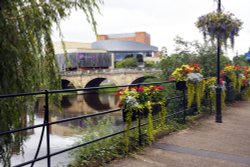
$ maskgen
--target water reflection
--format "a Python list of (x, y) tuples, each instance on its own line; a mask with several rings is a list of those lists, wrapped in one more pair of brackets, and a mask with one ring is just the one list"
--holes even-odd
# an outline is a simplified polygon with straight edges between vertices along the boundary
[[(88, 93), (90, 94), (78, 95), (71, 95), (63, 96), (61, 103), (61, 108), (54, 105), (50, 105), (50, 121), (55, 121), (84, 115), (93, 113), (100, 112), (111, 109), (116, 109), (119, 101), (111, 92), (110, 94), (104, 93), (100, 94), (96, 93)], [(52, 125), (50, 129), (51, 145), (51, 152), (55, 152), (68, 147), (74, 143), (79, 132), (77, 129), (86, 127), (87, 123), (84, 119), (80, 119), (74, 121), (66, 122), (54, 125)], [(22, 133), (17, 133), (22, 136), (22, 141), (16, 143), (22, 143), (22, 145), (12, 145), (10, 150), (5, 151), (9, 151), (6, 155), (10, 156), (4, 158), (11, 158), (11, 166), (30, 160), (34, 157), (39, 140), (41, 132), (41, 128), (35, 128), (37, 129), (27, 131)], [(43, 122), (44, 112), (44, 98), (38, 98), (35, 107), (35, 111), (33, 115), (26, 115), (20, 119), (22, 120), (26, 126), (41, 124)], [(58, 162), (66, 163), (70, 160), (67, 154), (52, 157), (53, 166), (59, 163)], [(117, 112), (119, 113), (114, 113), (107, 115), (115, 121), (115, 126), (119, 126), (122, 122), (122, 116), (121, 112)], [(46, 144), (45, 139), (42, 145), (41, 150), (39, 156), (46, 155)], [(97, 124), (98, 122), (104, 116), (99, 116), (92, 119), (92, 123)], [(35, 164), (35, 166), (46, 166), (46, 159)], [(33, 121), (26, 121), (31, 120)]]

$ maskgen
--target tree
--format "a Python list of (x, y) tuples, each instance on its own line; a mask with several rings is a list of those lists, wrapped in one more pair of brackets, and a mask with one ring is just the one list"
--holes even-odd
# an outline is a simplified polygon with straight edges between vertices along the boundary
[(197, 63), (197, 57), (195, 52), (191, 50), (195, 50), (193, 49), (192, 49), (194, 44), (191, 42), (186, 41), (182, 38), (178, 36), (174, 39), (175, 43), (175, 53), (172, 54), (165, 58), (161, 60), (160, 65), (160, 66), (163, 71), (163, 76), (164, 78), (168, 78), (174, 70), (175, 68), (179, 67), (184, 64), (192, 64)]
[(158, 63), (153, 62), (155, 61), (149, 60), (147, 61), (145, 61), (144, 64), (145, 67), (157, 67), (157, 65)]
[[(96, 32), (96, 23), (94, 17), (94, 10), (99, 10), (98, 5), (102, 3), (102, 0), (38, 0), (0, 0), (0, 85), (0, 94), (4, 94), (24, 92), (28, 92), (47, 89), (56, 89), (60, 88), (60, 80), (53, 46), (51, 37), (52, 25), (55, 24), (61, 34), (60, 27), (60, 21), (70, 15), (72, 9), (81, 9), (87, 17), (87, 21), (92, 25), (94, 31)], [(0, 131), (2, 132), (17, 128), (24, 127), (27, 123), (23, 122), (27, 116), (28, 112), (32, 112), (28, 105), (31, 102), (25, 98), (9, 98), (5, 99), (0, 99), (0, 123), (1, 121)], [(18, 148), (22, 149), (22, 145), (25, 138), (18, 133), (14, 133), (9, 135), (0, 136), (0, 163), (2, 162), (4, 166), (11, 166), (10, 160), (13, 148)]]
[(116, 63), (116, 67), (119, 68), (126, 68), (137, 67), (138, 65), (138, 63), (136, 58), (125, 58), (125, 59)]
[(245, 56), (243, 55), (239, 55), (241, 56), (237, 56), (233, 57), (233, 63), (241, 66), (248, 66), (248, 62)]
[(161, 48), (160, 54), (161, 58), (163, 58), (167, 56), (168, 56), (167, 48), (165, 46)]
[[(203, 73), (204, 77), (216, 76), (217, 69), (216, 65), (217, 57), (217, 53), (216, 46), (206, 43), (202, 44), (200, 43), (196, 43), (196, 46), (195, 46), (197, 54), (197, 62), (199, 65), (202, 70), (203, 68)], [(230, 57), (225, 56), (223, 52), (222, 51), (220, 58), (220, 68), (222, 69), (225, 65), (226, 64), (230, 64), (231, 62), (232, 61), (228, 58)]]
[[(203, 73), (205, 77), (212, 76), (216, 76), (216, 47), (211, 44), (206, 43), (202, 44), (197, 41), (186, 41), (182, 38), (177, 36), (174, 40), (175, 42), (175, 53), (169, 56), (161, 61), (160, 65), (163, 71), (163, 76), (164, 78), (168, 78), (174, 70), (175, 69), (180, 66), (184, 64), (195, 64), (195, 63), (199, 64), (200, 68), (203, 69)], [(220, 58), (221, 60), (221, 69), (226, 64), (227, 64), (231, 63), (230, 59), (226, 56), (222, 54)]]
[(52, 89), (59, 88), (60, 84), (59, 80), (57, 64), (55, 57), (51, 36), (52, 29), (52, 25), (55, 24), (61, 33), (60, 28), (60, 20), (70, 15), (72, 9), (81, 9), (87, 17), (88, 22), (92, 25), (94, 31), (96, 32), (96, 23), (94, 19), (94, 10), (99, 10), (98, 6), (103, 0), (52, 0), (48, 1), (42, 0), (11, 0), (13, 1), (0, 0), (0, 32), (1, 36), (0, 41), (0, 76), (1, 80), (0, 85), (0, 94), (13, 93), (38, 90), (41, 89)]

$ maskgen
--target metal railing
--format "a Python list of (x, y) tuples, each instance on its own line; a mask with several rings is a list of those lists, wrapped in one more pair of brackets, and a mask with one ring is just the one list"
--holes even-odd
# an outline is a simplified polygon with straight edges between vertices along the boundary
[[(37, 128), (42, 127), (40, 139), (35, 156), (32, 160), (16, 165), (16, 167), (19, 167), (27, 165), (34, 166), (35, 162), (47, 159), (47, 166), (50, 167), (51, 165), (51, 157), (71, 150), (88, 145), (95, 142), (102, 140), (124, 133), (127, 130), (121, 130), (112, 134), (104, 136), (88, 142), (79, 144), (59, 151), (51, 153), (50, 136), (50, 126), (52, 125), (70, 121), (89, 118), (101, 115), (105, 115), (111, 113), (120, 112), (123, 110), (120, 108), (109, 110), (103, 112), (74, 117), (51, 122), (49, 121), (50, 111), (49, 95), (54, 94), (73, 92), (84, 91), (84, 92), (89, 91), (104, 89), (113, 88), (119, 88), (124, 87), (135, 86), (140, 87), (138, 86), (154, 85), (173, 84), (173, 90), (175, 81), (165, 81), (163, 82), (157, 82), (145, 83), (135, 84), (116, 86), (110, 86), (96, 87), (77, 89), (53, 90), (47, 90), (38, 92), (26, 93), (12, 94), (4, 95), (0, 95), (0, 100), (8, 98), (12, 98), (29, 96), (42, 95), (45, 97), (44, 116), (44, 122), (40, 124), (32, 126), (25, 127), (23, 128), (13, 129), (6, 131), (0, 132), (0, 137), (4, 135), (9, 135), (15, 133)], [(181, 109), (179, 110), (170, 112), (165, 119), (169, 119), (178, 115), (182, 114), (181, 118), (184, 122), (187, 114), (186, 101), (186, 92), (184, 91), (182, 92), (178, 91), (180, 94), (172, 97), (166, 97), (166, 106), (170, 101), (179, 99)], [(39, 152), (43, 139), (45, 128), (46, 130), (45, 136), (46, 140), (46, 155), (38, 157)], [(141, 126), (145, 126), (149, 123), (145, 122), (140, 124), (139, 130)], [(128, 130), (132, 130), (138, 128), (137, 126), (133, 126)], [(157, 118), (152, 121), (154, 122), (160, 120)], [(138, 135), (141, 137), (141, 134)], [(141, 142), (141, 139), (138, 140)]]

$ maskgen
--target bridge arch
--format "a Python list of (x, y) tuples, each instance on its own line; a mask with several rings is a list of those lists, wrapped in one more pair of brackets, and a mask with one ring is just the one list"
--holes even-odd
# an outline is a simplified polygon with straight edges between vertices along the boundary
[(117, 85), (116, 82), (115, 82), (111, 79), (103, 77), (97, 77), (99, 78), (95, 78), (86, 83), (86, 86), (85, 84), (84, 88), (93, 87), (99, 87), (102, 82), (106, 80), (108, 80), (115, 84), (116, 85)]
[(61, 88), (63, 89), (76, 88), (74, 84), (70, 81), (66, 79), (61, 79)]
[(154, 76), (142, 76), (144, 77), (140, 77), (131, 82), (131, 84), (135, 84), (142, 83), (147, 79), (152, 78), (157, 78)]
[[(89, 107), (90, 107), (98, 111), (102, 109), (103, 110), (107, 110), (112, 108), (110, 107), (109, 103), (102, 102), (102, 100), (100, 99), (98, 94), (94, 92), (95, 93), (88, 93), (84, 95), (84, 98)], [(93, 100), (94, 98), (94, 102)]]
[[(148, 78), (153, 78), (154, 74), (158, 74), (162, 70), (152, 70), (154, 69), (147, 70), (143, 70), (119, 69), (113, 70), (115, 69), (109, 70), (109, 71), (105, 69), (104, 71), (79, 71), (67, 73), (62, 73), (61, 75), (62, 79), (64, 79), (70, 81), (74, 86), (76, 88), (97, 87), (106, 79), (110, 80), (111, 81), (116, 85), (125, 85), (133, 83), (140, 83), (144, 81)], [(150, 75), (145, 76), (145, 73), (150, 74)]]

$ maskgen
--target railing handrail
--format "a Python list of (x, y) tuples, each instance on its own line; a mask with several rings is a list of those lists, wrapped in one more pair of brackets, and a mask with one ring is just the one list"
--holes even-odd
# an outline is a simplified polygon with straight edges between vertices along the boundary
[[(16, 166), (23, 166), (29, 164), (33, 164), (36, 162), (47, 158), (47, 163), (48, 167), (50, 167), (50, 157), (85, 145), (104, 139), (120, 134), (125, 132), (125, 130), (114, 133), (92, 141), (75, 146), (56, 152), (52, 153), (50, 153), (50, 143), (49, 145), (50, 137), (49, 130), (48, 130), (51, 125), (75, 120), (80, 119), (81, 119), (107, 114), (120, 111), (123, 108), (119, 108), (111, 110), (104, 111), (99, 113), (89, 114), (81, 116), (70, 118), (60, 120), (51, 122), (50, 123), (48, 118), (49, 114), (49, 105), (48, 101), (49, 99), (48, 95), (50, 94), (57, 93), (65, 93), (69, 92), (86, 91), (102, 89), (127, 87), (136, 86), (157, 85), (172, 83), (176, 82), (174, 81), (162, 81), (158, 82), (142, 83), (135, 84), (131, 84), (115, 86), (92, 87), (86, 88), (76, 89), (54, 90), (48, 90), (35, 92), (27, 93), (21, 93), (4, 95), (0, 95), (0, 99), (14, 97), (37, 95), (41, 94), (45, 96), (45, 119), (44, 123), (37, 125), (32, 126), (23, 128), (8, 130), (10, 131), (0, 132), (0, 136), (14, 133), (31, 129), (42, 127), (47, 129), (46, 139), (47, 141), (47, 155), (40, 157), (34, 159), (23, 163)], [(171, 97), (166, 98), (166, 100), (171, 100), (179, 98), (185, 97), (185, 92), (184, 90), (184, 94), (179, 96)], [(167, 118), (171, 117), (171, 116), (185, 112), (185, 108), (184, 111), (179, 111), (171, 115), (167, 115), (166, 119)], [(147, 121), (146, 123), (141, 124), (141, 126), (143, 126), (147, 125)], [(131, 130), (136, 128), (137, 127), (133, 127), (129, 129)], [(157, 119), (156, 119), (152, 121), (157, 121)], [(41, 148), (36, 148), (39, 149)]]

